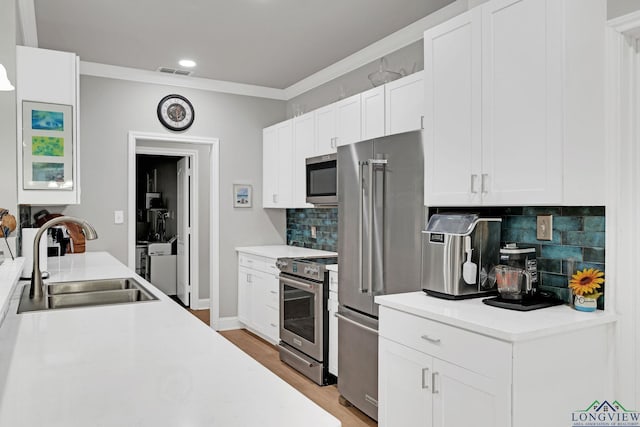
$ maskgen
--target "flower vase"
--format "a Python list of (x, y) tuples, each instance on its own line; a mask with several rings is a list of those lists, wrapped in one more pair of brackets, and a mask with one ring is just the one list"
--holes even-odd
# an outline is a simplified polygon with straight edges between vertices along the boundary
[(585, 296), (575, 295), (574, 304), (575, 309), (579, 311), (590, 312), (596, 311), (597, 307), (597, 299), (583, 297)]

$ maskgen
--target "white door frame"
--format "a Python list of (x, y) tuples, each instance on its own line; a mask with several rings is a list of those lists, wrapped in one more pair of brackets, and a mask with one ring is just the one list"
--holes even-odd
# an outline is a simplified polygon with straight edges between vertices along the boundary
[(637, 363), (640, 358), (640, 292), (637, 278), (640, 232), (637, 216), (640, 211), (640, 196), (637, 191), (640, 181), (640, 173), (636, 165), (640, 164), (640, 11), (608, 21), (607, 29), (606, 84), (606, 133), (607, 155), (606, 159), (607, 179), (606, 221), (607, 239), (606, 250), (607, 282), (614, 285), (607, 288), (607, 301), (606, 308), (614, 311), (620, 316), (616, 325), (615, 346), (616, 350), (615, 377), (615, 398), (633, 407), (640, 402), (640, 368)]
[[(218, 138), (196, 137), (184, 135), (172, 135), (156, 133), (129, 131), (128, 137), (128, 263), (130, 268), (135, 268), (135, 249), (136, 236), (135, 229), (136, 219), (135, 215), (136, 203), (136, 157), (137, 149), (149, 150), (150, 147), (137, 147), (137, 143), (143, 141), (153, 141), (185, 144), (185, 149), (173, 149), (161, 148), (160, 150), (166, 153), (170, 152), (174, 155), (190, 155), (198, 150), (189, 150), (186, 144), (205, 145), (210, 145), (209, 165), (210, 171), (210, 190), (209, 221), (210, 234), (208, 237), (210, 252), (208, 263), (210, 267), (209, 287), (210, 295), (208, 307), (199, 307), (199, 288), (192, 287), (192, 294), (190, 304), (193, 309), (210, 309), (211, 328), (215, 328), (219, 321), (219, 291), (219, 166), (220, 162), (219, 155), (220, 150)], [(197, 257), (197, 245), (192, 245), (192, 260)], [(195, 209), (194, 222), (197, 223), (197, 211)], [(197, 176), (194, 176), (194, 183), (197, 182)], [(194, 201), (194, 208), (198, 202)], [(188, 153), (186, 154), (173, 154), (175, 153)], [(192, 277), (198, 276), (197, 272)], [(197, 167), (194, 162), (192, 166)], [(195, 261), (200, 262), (199, 258)]]

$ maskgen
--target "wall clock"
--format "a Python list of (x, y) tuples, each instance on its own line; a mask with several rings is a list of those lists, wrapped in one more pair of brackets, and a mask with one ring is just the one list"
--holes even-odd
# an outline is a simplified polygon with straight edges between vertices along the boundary
[(175, 131), (182, 131), (188, 129), (192, 124), (194, 120), (194, 110), (192, 105), (189, 100), (182, 96), (176, 94), (172, 94), (164, 97), (159, 103), (157, 109), (158, 120), (168, 129)]

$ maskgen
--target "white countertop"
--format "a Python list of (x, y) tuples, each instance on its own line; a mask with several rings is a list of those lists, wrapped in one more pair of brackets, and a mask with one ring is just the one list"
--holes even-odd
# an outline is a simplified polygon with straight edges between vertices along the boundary
[(581, 329), (616, 321), (617, 316), (601, 310), (594, 312), (580, 312), (566, 305), (552, 307), (525, 312), (521, 312), (490, 306), (482, 303), (482, 298), (462, 300), (449, 300), (432, 297), (421, 291), (375, 297), (375, 302), (381, 305), (440, 322), (506, 341), (512, 342), (533, 339), (558, 333)]
[(326, 269), (329, 271), (338, 272), (338, 264), (329, 264), (331, 265), (326, 265)]
[[(161, 300), (141, 303), (45, 311), (17, 314), (18, 292), (13, 294), (8, 314), (0, 330), (0, 426), (65, 426), (176, 426), (340, 426), (339, 421), (162, 294), (148, 282), (137, 278)], [(48, 259), (52, 281), (136, 276), (131, 271), (106, 252), (62, 256), (59, 260)]]
[(1, 326), (10, 303), (10, 299), (13, 294), (18, 279), (23, 269), (23, 265), (25, 260), (24, 258), (17, 258), (13, 260), (7, 259), (0, 265), (0, 324)]
[(239, 252), (262, 256), (275, 259), (280, 258), (292, 258), (290, 257), (302, 258), (326, 256), (337, 256), (337, 252), (319, 250), (287, 245), (268, 245), (264, 246), (258, 246), (236, 247), (235, 250)]

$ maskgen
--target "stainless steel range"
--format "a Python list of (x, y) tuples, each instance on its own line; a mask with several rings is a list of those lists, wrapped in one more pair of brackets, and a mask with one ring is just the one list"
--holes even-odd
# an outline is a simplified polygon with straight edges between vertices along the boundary
[(328, 372), (328, 318), (327, 303), (329, 286), (326, 265), (337, 264), (337, 257), (321, 257), (319, 258), (284, 258), (278, 259), (276, 264), (281, 271), (280, 278), (280, 342), (279, 347), (280, 359), (320, 385), (336, 383), (336, 377)]

